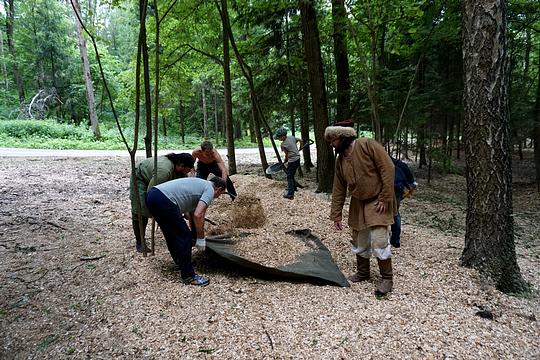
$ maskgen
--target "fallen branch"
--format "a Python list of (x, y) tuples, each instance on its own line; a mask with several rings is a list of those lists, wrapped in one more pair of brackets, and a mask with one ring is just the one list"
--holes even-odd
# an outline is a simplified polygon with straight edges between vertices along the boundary
[(31, 119), (32, 118), (33, 120), (33, 116), (31, 110), (32, 107), (34, 102), (38, 96), (45, 90), (41, 89), (43, 90), (39, 90), (39, 91), (32, 99), (29, 105), (28, 109), (28, 113)]
[(102, 255), (98, 256), (81, 256), (79, 259), (82, 261), (91, 261), (98, 260), (105, 257), (107, 255)]
[(68, 229), (51, 221), (47, 221), (46, 223), (55, 227), (65, 230), (66, 230)]
[(268, 339), (272, 350), (274, 350), (274, 347), (272, 339), (269, 333), (264, 326), (264, 323), (262, 326), (265, 333)]

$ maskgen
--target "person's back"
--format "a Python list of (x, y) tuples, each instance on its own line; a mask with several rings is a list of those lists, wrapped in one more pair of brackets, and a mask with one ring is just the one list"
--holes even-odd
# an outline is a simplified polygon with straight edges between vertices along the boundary
[(403, 199), (403, 195), (404, 195), (407, 189), (416, 188), (416, 181), (408, 165), (404, 162), (398, 159), (392, 158), (395, 168), (395, 176), (394, 185), (396, 196), (398, 202)]
[(416, 189), (416, 181), (408, 165), (404, 162), (398, 159), (392, 158), (392, 162), (394, 163), (395, 171), (394, 188), (397, 202), (398, 210), (397, 214), (394, 217), (394, 222), (391, 227), (391, 236), (390, 241), (391, 245), (397, 248), (401, 247), (401, 216), (399, 210), (400, 204), (404, 197), (408, 189)]
[[(165, 156), (157, 156), (158, 181), (159, 184), (162, 179), (166, 181), (174, 178), (174, 164)], [(143, 180), (147, 187), (154, 175), (154, 157), (151, 158), (147, 158), (141, 161), (137, 166), (137, 174), (138, 178)]]
[(155, 186), (158, 189), (177, 206), (183, 212), (190, 212), (195, 209), (199, 201), (203, 201), (208, 205), (212, 204), (214, 193), (213, 186), (209, 181), (198, 178), (182, 178), (166, 182)]
[(291, 163), (296, 161), (300, 159), (300, 156), (299, 151), (297, 145), (298, 140), (296, 137), (292, 136), (286, 136), (285, 140), (282, 141), (281, 148), (282, 150), (287, 152), (288, 154), (288, 163)]
[[(148, 220), (151, 216), (146, 204), (146, 198), (147, 192), (152, 186), (166, 182), (173, 179), (186, 177), (189, 172), (193, 170), (194, 160), (190, 153), (171, 153), (164, 156), (158, 156), (157, 159), (151, 158), (146, 158), (138, 163), (134, 173), (130, 178), (130, 196), (132, 216), (132, 224), (134, 233), (136, 240), (136, 248), (138, 252), (143, 252), (144, 237)], [(155, 160), (157, 160), (157, 178), (154, 180), (154, 168)], [(136, 181), (137, 187), (134, 186)]]

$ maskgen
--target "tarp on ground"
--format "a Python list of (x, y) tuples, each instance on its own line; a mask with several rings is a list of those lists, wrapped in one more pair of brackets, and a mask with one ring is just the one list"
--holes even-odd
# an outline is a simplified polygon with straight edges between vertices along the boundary
[(297, 257), (295, 262), (278, 267), (268, 267), (244, 258), (235, 251), (234, 243), (238, 240), (228, 235), (211, 236), (207, 237), (207, 247), (216, 253), (220, 256), (241, 266), (262, 273), (280, 277), (301, 280), (321, 280), (344, 287), (350, 287), (349, 283), (335, 263), (328, 248), (323, 244), (319, 238), (312, 234), (309, 229), (303, 229), (301, 230), (292, 230), (287, 233), (296, 237), (299, 241), (303, 241), (312, 250)]

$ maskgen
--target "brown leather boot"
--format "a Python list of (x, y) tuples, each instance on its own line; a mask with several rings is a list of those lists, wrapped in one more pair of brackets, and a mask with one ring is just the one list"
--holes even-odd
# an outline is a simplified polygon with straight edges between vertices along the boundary
[(381, 276), (381, 280), (377, 286), (375, 293), (377, 295), (385, 295), (392, 290), (393, 284), (393, 275), (391, 259), (381, 260), (377, 259), (380, 271)]
[(356, 255), (357, 265), (357, 272), (349, 277), (349, 280), (354, 283), (369, 280), (370, 276), (370, 260), (368, 257), (367, 259), (358, 255)]

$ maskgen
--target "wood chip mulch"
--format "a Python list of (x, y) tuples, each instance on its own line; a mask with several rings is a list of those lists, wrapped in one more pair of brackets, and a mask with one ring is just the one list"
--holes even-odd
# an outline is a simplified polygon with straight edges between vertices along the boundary
[[(345, 288), (263, 278), (224, 262), (218, 257), (193, 251), (197, 272), (210, 277), (210, 286), (200, 288), (181, 284), (159, 229), (156, 238), (156, 254), (145, 258), (136, 252), (131, 226), (128, 190), (129, 180), (129, 160), (124, 157), (112, 158), (0, 158), (0, 359), (114, 359), (360, 359), (540, 359), (539, 315), (540, 264), (540, 198), (531, 185), (518, 186), (514, 194), (518, 261), (523, 275), (533, 288), (532, 293), (521, 296), (503, 295), (473, 270), (461, 267), (459, 259), (463, 246), (465, 183), (462, 176), (435, 177), (430, 185), (419, 175), (419, 190), (402, 204), (403, 230), (401, 248), (394, 251), (394, 290), (386, 298), (376, 298), (373, 293), (378, 277), (376, 263), (372, 259), (372, 280)], [(288, 230), (308, 228), (328, 247), (340, 269), (347, 275), (355, 271), (354, 257), (350, 250), (348, 231), (336, 232), (328, 219), (329, 195), (315, 193), (311, 175), (298, 181), (306, 186), (290, 201), (281, 196), (287, 184), (282, 174), (272, 180), (261, 177), (262, 171), (237, 157), (241, 174), (232, 177), (239, 194), (249, 191), (259, 197), (267, 218), (265, 226), (248, 230), (275, 240), (271, 248), (286, 251), (279, 242)], [(224, 195), (212, 205), (207, 217), (227, 230), (227, 210), (231, 205), (230, 199)]]

